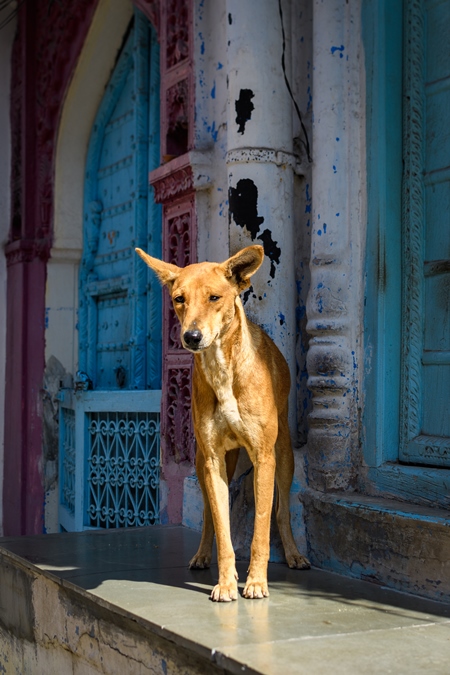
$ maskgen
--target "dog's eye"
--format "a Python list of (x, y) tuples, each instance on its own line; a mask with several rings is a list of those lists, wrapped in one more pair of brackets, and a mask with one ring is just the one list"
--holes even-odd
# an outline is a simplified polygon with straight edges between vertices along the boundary
[(212, 302), (217, 302), (220, 298), (222, 296), (212, 295), (209, 298), (209, 300)]
[(174, 298), (174, 302), (177, 304), (182, 304), (186, 301), (185, 300), (184, 296), (181, 295)]

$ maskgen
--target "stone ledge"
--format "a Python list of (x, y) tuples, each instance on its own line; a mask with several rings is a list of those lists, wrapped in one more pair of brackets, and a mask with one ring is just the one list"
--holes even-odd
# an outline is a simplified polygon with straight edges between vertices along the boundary
[[(140, 528), (0, 538), (0, 672), (16, 672), (25, 675), (60, 673), (91, 675), (98, 673), (125, 673), (129, 675), (160, 675), (229, 674), (273, 675), (303, 672), (357, 675), (370, 671), (371, 664), (376, 663), (379, 671), (409, 673), (448, 672), (450, 606), (316, 569), (303, 572), (275, 563), (269, 565), (270, 598), (254, 601), (239, 598), (236, 603), (211, 603), (208, 598), (212, 585), (218, 580), (215, 558), (210, 570), (189, 570), (186, 563), (199, 544), (200, 535), (182, 527), (153, 526)], [(248, 564), (238, 561), (239, 590), (242, 594)]]
[(321, 568), (356, 578), (370, 581), (405, 592), (412, 593), (435, 600), (446, 601), (450, 600), (450, 516), (447, 511), (355, 494), (331, 493), (321, 493), (307, 488), (302, 495), (311, 563)]
[(31, 563), (9, 551), (0, 548), (0, 666), (9, 662), (24, 674), (59, 672), (95, 673), (99, 672), (136, 674), (146, 672), (176, 675), (220, 675), (239, 672), (241, 664), (229, 662), (224, 668), (214, 662), (222, 658), (222, 654), (216, 654), (172, 631), (142, 618), (119, 605), (115, 605), (52, 573), (38, 569)]

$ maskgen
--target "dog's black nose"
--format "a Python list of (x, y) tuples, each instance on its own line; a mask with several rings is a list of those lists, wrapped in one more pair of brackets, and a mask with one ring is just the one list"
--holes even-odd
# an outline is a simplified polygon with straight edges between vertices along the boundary
[(201, 331), (197, 330), (192, 330), (190, 331), (186, 331), (183, 336), (183, 339), (186, 346), (191, 349), (197, 349), (203, 337)]

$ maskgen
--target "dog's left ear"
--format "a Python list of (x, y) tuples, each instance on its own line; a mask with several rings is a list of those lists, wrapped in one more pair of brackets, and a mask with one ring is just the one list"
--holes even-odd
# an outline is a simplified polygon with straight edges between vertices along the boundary
[(254, 245), (243, 249), (239, 252), (227, 260), (221, 265), (224, 271), (225, 277), (237, 285), (240, 292), (250, 286), (250, 277), (258, 270), (262, 263), (264, 258), (264, 250), (262, 246), (258, 245)]

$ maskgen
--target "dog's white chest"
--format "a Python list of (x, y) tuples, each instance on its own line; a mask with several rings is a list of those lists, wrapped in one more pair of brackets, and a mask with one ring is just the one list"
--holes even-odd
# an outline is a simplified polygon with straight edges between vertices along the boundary
[(231, 428), (237, 432), (241, 430), (242, 426), (242, 422), (236, 398), (233, 393), (233, 375), (231, 369), (228, 367), (221, 348), (216, 346), (214, 350), (210, 350), (202, 355), (205, 375), (209, 383), (216, 395), (218, 402), (218, 413), (228, 424)]

